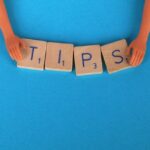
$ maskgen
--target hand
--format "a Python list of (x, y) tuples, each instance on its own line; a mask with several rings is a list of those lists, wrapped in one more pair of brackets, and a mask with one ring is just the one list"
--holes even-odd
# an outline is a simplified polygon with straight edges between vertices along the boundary
[(143, 41), (143, 39), (138, 37), (130, 44), (130, 45), (127, 49), (126, 54), (129, 58), (129, 63), (130, 65), (135, 67), (141, 64), (144, 58), (146, 51), (146, 41)]
[(11, 56), (12, 59), (18, 61), (18, 60), (22, 60), (23, 58), (21, 52), (22, 49), (26, 49), (26, 46), (24, 42), (22, 41), (24, 40), (22, 40), (16, 36), (12, 36), (10, 37), (5, 39), (6, 46), (10, 56)]
[(129, 58), (129, 63), (130, 65), (135, 67), (141, 64), (144, 58), (146, 51), (146, 41), (144, 41), (140, 38), (137, 37), (129, 46), (127, 49), (126, 54)]

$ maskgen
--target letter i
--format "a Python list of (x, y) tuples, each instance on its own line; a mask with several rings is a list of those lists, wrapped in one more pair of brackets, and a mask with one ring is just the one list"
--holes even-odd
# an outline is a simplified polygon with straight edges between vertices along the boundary
[[(60, 48), (59, 53), (58, 60), (58, 64), (61, 64), (61, 62), (62, 50)], [(62, 64), (64, 67), (64, 61), (63, 59)]]

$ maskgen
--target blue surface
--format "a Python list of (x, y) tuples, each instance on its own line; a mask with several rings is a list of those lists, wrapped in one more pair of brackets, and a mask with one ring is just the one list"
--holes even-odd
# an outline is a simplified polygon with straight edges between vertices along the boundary
[[(150, 41), (148, 44), (147, 54), (143, 64), (140, 67), (124, 71), (111, 75), (107, 75), (106, 68), (103, 75), (90, 76), (86, 77), (76, 77), (74, 73), (63, 73), (47, 71), (41, 72), (17, 69), (15, 63), (11, 61), (6, 50), (2, 34), (0, 34), (0, 150), (150, 150), (150, 57)], [(140, 24), (144, 1), (142, 0), (18, 0), (11, 1), (5, 0), (12, 24), (17, 35), (26, 38), (60, 42), (71, 42), (76, 45), (97, 44), (103, 44), (122, 39), (127, 38), (129, 43), (135, 37), (138, 31)]]

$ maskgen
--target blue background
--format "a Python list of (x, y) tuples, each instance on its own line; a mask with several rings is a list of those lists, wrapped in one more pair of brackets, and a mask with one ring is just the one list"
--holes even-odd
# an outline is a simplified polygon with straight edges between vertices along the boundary
[[(76, 77), (75, 72), (69, 73), (64, 73), (48, 71), (41, 72), (37, 71), (23, 70), (17, 68), (15, 63), (10, 58), (6, 50), (2, 33), (0, 33), (0, 150), (150, 150), (150, 57), (150, 39), (148, 45), (147, 54), (143, 64), (140, 67), (122, 71), (112, 75), (108, 75), (104, 65), (104, 74), (100, 75), (83, 77)], [(104, 44), (125, 38), (130, 42), (134, 39), (138, 32), (143, 8), (144, 0), (11, 0), (5, 0), (12, 25), (16, 34), (21, 37), (48, 41), (65, 42), (70, 42), (76, 45), (99, 44)]]

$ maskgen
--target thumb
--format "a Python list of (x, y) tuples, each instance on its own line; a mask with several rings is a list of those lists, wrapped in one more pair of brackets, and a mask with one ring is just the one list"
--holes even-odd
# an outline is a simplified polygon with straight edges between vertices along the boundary
[(27, 47), (26, 43), (22, 40), (20, 40), (20, 43), (21, 49), (27, 49)]

